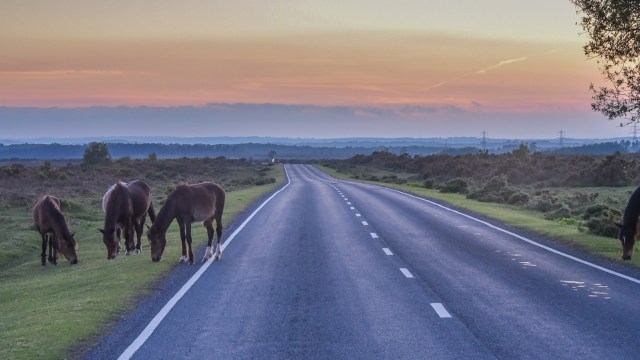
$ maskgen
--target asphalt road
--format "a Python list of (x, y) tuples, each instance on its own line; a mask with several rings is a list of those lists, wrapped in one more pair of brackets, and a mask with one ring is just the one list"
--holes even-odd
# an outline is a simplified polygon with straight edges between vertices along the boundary
[[(307, 165), (286, 165), (290, 182), (246, 222), (227, 231), (223, 260), (210, 265), (182, 266), (163, 284), (159, 284), (157, 294), (141, 301), (138, 310), (126, 316), (107, 337), (83, 354), (83, 358), (185, 359), (556, 359), (640, 359), (640, 273), (558, 247), (537, 236), (508, 229), (495, 222), (469, 215), (389, 189), (334, 179)], [(161, 321), (151, 320), (194, 273), (200, 276), (171, 309), (165, 308)]]

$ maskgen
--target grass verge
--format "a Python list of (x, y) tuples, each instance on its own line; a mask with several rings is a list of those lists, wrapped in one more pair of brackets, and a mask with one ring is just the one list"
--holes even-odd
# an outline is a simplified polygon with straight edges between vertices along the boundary
[[(39, 257), (40, 235), (30, 229), (30, 215), (23, 210), (1, 213), (3, 221), (16, 237), (29, 237), (29, 258), (14, 266), (9, 266), (0, 271), (0, 355), (0, 359), (63, 359), (74, 347), (95, 337), (109, 328), (113, 322), (136, 305), (136, 300), (152, 291), (152, 285), (176, 265), (181, 252), (177, 223), (173, 222), (167, 236), (169, 240), (161, 262), (151, 263), (147, 241), (143, 237), (143, 253), (139, 255), (121, 256), (111, 261), (106, 261), (106, 250), (97, 229), (102, 227), (101, 211), (82, 208), (67, 214), (79, 245), (79, 264), (71, 267), (63, 258), (57, 266), (41, 266)], [(223, 225), (227, 228), (242, 211), (265, 194), (273, 190), (284, 182), (284, 172), (280, 165), (272, 170), (277, 183), (234, 190), (227, 193)], [(194, 246), (198, 247), (206, 243), (206, 230), (194, 224), (193, 231)]]
[[(620, 258), (621, 246), (618, 240), (610, 238), (588, 234), (582, 231), (574, 225), (545, 219), (542, 213), (517, 207), (517, 206), (476, 201), (468, 199), (463, 195), (458, 194), (442, 193), (437, 190), (423, 188), (410, 184), (400, 185), (378, 182), (358, 180), (400, 190), (409, 193), (425, 198), (435, 200), (501, 221), (508, 226), (541, 234), (553, 240), (608, 260), (628, 266), (640, 268), (640, 257), (636, 256), (630, 261), (623, 262)], [(354, 181), (346, 174), (325, 166), (317, 165), (319, 169), (335, 177)]]

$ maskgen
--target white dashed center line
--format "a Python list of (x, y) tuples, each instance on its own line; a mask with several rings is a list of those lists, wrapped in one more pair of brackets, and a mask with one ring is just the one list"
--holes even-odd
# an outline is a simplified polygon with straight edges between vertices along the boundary
[(362, 221), (362, 225), (366, 226), (369, 224), (365, 221)]
[(431, 305), (436, 312), (439, 316), (441, 318), (450, 318), (452, 317), (449, 313), (444, 307), (441, 303), (431, 303)]
[(377, 234), (375, 233), (370, 233), (371, 237), (374, 239), (375, 239), (379, 238)]
[(388, 248), (384, 248), (381, 250), (383, 250), (385, 254), (389, 256), (393, 255), (392, 251)]
[(400, 271), (406, 276), (404, 277), (410, 278), (414, 278), (414, 277), (410, 272), (408, 269), (404, 268), (400, 268)]

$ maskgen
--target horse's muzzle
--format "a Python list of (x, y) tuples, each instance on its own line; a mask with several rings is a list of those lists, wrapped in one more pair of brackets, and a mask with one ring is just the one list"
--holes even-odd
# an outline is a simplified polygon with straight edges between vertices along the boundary
[(159, 262), (161, 258), (159, 257), (152, 257), (152, 261), (155, 262)]
[(75, 259), (69, 262), (71, 263), (69, 264), (74, 265), (78, 263), (78, 261), (79, 260)]
[(631, 255), (622, 255), (622, 259), (626, 261), (627, 260), (631, 260)]

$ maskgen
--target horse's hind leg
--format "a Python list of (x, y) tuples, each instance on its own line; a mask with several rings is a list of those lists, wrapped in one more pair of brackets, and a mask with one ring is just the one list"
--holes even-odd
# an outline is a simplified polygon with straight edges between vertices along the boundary
[(47, 244), (48, 240), (47, 239), (47, 235), (43, 233), (42, 235), (41, 233), (42, 240), (42, 244), (41, 261), (41, 265), (44, 266), (46, 265), (46, 258)]
[(208, 243), (204, 256), (202, 260), (203, 262), (207, 261), (214, 256), (213, 248), (212, 246), (212, 242), (214, 234), (214, 230), (212, 224), (213, 219), (208, 219), (203, 222), (203, 224), (207, 231), (208, 239)]
[(191, 229), (191, 225), (188, 221), (185, 225), (185, 235), (188, 248), (188, 252), (189, 264), (193, 264), (195, 263), (194, 259), (194, 255), (192, 249), (192, 242)]
[(50, 235), (48, 236), (49, 248), (49, 255), (48, 259), (49, 263), (54, 264), (52, 265), (57, 265), (57, 239), (54, 235)]

